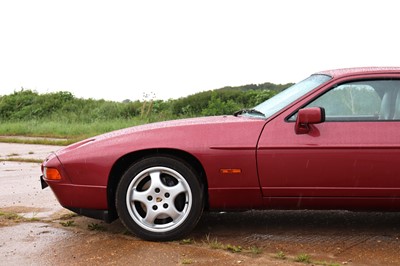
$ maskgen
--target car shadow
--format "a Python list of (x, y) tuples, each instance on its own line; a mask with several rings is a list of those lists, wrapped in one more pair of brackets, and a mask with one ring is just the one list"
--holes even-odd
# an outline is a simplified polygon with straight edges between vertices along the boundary
[(362, 212), (340, 211), (317, 211), (305, 210), (301, 211), (285, 210), (277, 210), (259, 211), (253, 210), (242, 212), (205, 212), (199, 222), (197, 227), (191, 235), (196, 238), (201, 238), (209, 235), (220, 238), (228, 237), (231, 239), (240, 241), (249, 236), (255, 235), (261, 238), (265, 237), (270, 239), (277, 235), (281, 237), (295, 235), (299, 237), (303, 236), (328, 237), (333, 236), (338, 237), (339, 236), (348, 237), (349, 235), (380, 236), (391, 235), (396, 236), (400, 236), (400, 212)]

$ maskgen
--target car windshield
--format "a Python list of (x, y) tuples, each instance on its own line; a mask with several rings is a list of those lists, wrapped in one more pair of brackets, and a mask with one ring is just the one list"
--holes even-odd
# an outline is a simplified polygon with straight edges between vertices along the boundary
[[(262, 103), (258, 105), (252, 110), (256, 110), (259, 113), (264, 113), (264, 118), (268, 118), (286, 106), (292, 103), (312, 90), (331, 79), (331, 77), (327, 75), (315, 74), (304, 80), (290, 87), (278, 94), (274, 96)], [(246, 114), (251, 115), (251, 112)]]

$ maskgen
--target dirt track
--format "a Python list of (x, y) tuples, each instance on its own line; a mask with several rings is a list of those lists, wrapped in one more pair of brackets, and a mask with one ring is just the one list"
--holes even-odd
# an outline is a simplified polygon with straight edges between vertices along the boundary
[(30, 158), (44, 158), (45, 154), (58, 148), (53, 146), (10, 144), (0, 143), (0, 238), (0, 264), (11, 265), (29, 264), (34, 265), (51, 265), (55, 264), (82, 265), (90, 263), (96, 265), (104, 264), (159, 265), (179, 265), (183, 264), (200, 265), (305, 265), (295, 261), (302, 254), (308, 255), (313, 265), (400, 265), (400, 213), (357, 213), (342, 211), (253, 211), (238, 213), (206, 213), (195, 230), (183, 241), (160, 243), (145, 242), (127, 233), (119, 221), (109, 224), (88, 218), (75, 216), (60, 207), (50, 189), (41, 190), (39, 181), (40, 171), (40, 164), (9, 162), (4, 160), (9, 157)]

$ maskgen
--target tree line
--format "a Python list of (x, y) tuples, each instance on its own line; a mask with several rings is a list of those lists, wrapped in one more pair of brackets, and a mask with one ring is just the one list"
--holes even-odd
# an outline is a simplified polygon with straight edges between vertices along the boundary
[(22, 89), (11, 94), (0, 96), (0, 120), (7, 121), (48, 120), (71, 122), (89, 122), (119, 119), (143, 118), (149, 121), (157, 121), (188, 117), (217, 115), (230, 114), (240, 109), (253, 107), (269, 98), (293, 84), (279, 84), (265, 83), (263, 84), (254, 84), (236, 87), (229, 87), (197, 93), (189, 96), (177, 99), (171, 99), (166, 101), (149, 99), (140, 101), (138, 100), (134, 101), (126, 100), (122, 102), (77, 98), (72, 93), (65, 91), (50, 93), (40, 94), (35, 91)]

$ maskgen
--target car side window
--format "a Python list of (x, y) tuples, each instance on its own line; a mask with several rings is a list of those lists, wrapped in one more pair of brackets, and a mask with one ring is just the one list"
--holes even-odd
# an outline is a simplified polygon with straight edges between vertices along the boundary
[(311, 102), (306, 107), (324, 107), (327, 121), (367, 121), (390, 120), (400, 120), (400, 80), (368, 80), (366, 81), (359, 81), (342, 84), (330, 90)]

